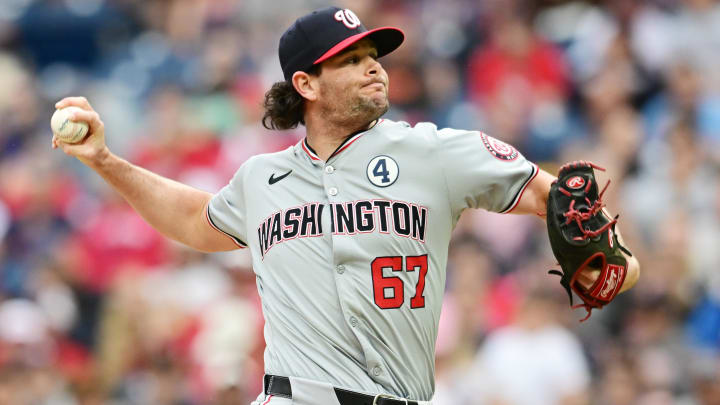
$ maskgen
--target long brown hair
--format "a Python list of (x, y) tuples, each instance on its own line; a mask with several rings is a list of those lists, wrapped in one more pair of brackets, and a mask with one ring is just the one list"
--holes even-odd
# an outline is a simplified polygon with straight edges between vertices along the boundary
[[(265, 93), (263, 105), (265, 111), (262, 118), (262, 124), (265, 128), (273, 130), (283, 130), (295, 128), (300, 124), (305, 124), (304, 119), (304, 110), (305, 100), (296, 90), (291, 82), (287, 81), (273, 83), (272, 87)], [(320, 74), (320, 65), (314, 65), (305, 72), (316, 76)]]

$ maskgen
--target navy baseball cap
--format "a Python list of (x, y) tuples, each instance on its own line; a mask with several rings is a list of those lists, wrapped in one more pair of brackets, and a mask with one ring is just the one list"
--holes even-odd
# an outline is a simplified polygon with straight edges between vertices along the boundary
[(327, 7), (298, 18), (283, 34), (279, 43), (279, 56), (284, 78), (289, 82), (296, 71), (304, 71), (315, 65), (320, 63), (339, 53), (351, 45), (366, 37), (372, 39), (378, 51), (378, 57), (384, 56), (399, 47), (404, 39), (404, 34), (400, 29), (392, 27), (384, 27), (368, 30), (351, 10), (334, 7)]

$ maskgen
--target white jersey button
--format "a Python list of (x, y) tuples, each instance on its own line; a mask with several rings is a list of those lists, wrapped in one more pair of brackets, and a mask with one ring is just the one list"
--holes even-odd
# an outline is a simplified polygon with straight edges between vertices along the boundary
[(338, 194), (338, 189), (334, 187), (332, 187), (328, 189), (328, 194), (332, 196), (334, 196)]
[(325, 167), (325, 172), (329, 174), (333, 173), (335, 169), (334, 168), (332, 165), (329, 165)]
[(375, 376), (379, 376), (382, 372), (382, 370), (380, 366), (375, 366), (374, 368), (373, 366), (372, 372)]
[(353, 316), (352, 316), (349, 318), (351, 326), (356, 327), (358, 324), (358, 319)]
[(341, 265), (338, 265), (336, 269), (337, 271), (337, 273), (342, 274), (345, 272), (345, 266)]

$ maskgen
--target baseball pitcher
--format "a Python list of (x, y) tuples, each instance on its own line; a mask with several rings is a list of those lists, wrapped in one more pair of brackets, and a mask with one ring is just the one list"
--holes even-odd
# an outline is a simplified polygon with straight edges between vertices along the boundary
[(482, 132), (439, 128), (429, 122), (412, 125), (381, 118), (388, 109), (388, 77), (378, 59), (399, 47), (405, 36), (398, 28), (366, 29), (352, 10), (330, 7), (300, 17), (281, 36), (278, 53), (284, 77), (266, 93), (264, 125), (275, 130), (305, 125), (306, 138), (284, 151), (252, 157), (240, 167), (228, 185), (213, 195), (159, 176), (115, 156), (105, 145), (103, 123), (84, 98), (64, 98), (56, 107), (76, 106), (82, 108), (71, 119), (88, 123), (90, 130), (81, 144), (67, 144), (54, 137), (53, 144), (92, 168), (122, 195), (145, 220), (168, 237), (203, 251), (250, 249), (265, 320), (265, 388), (253, 404), (393, 405), (430, 403), (434, 390), (434, 351), (446, 274), (446, 263), (451, 232), (464, 209), (479, 208), (500, 213), (548, 213), (548, 229), (560, 264), (563, 287), (581, 297), (588, 311), (600, 307), (636, 282), (640, 266), (619, 239), (614, 220), (604, 211), (590, 162), (575, 162), (562, 170), (559, 181), (524, 158), (514, 147)]

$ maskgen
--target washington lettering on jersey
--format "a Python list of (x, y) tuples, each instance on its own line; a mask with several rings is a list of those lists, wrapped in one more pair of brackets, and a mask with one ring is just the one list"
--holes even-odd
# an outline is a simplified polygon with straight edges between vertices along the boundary
[[(265, 373), (302, 378), (371, 393), (386, 392), (397, 397), (428, 401), (433, 397), (435, 376), (434, 348), (446, 282), (448, 247), (457, 218), (467, 209), (482, 209), (494, 212), (511, 212), (538, 171), (535, 165), (513, 149), (477, 132), (449, 128), (441, 129), (430, 123), (406, 124), (383, 119), (373, 127), (348, 139), (337, 155), (323, 161), (301, 140), (288, 149), (249, 158), (238, 170), (231, 181), (209, 201), (207, 218), (221, 231), (250, 249), (266, 322)], [(274, 185), (267, 184), (272, 172), (275, 178), (292, 170), (291, 174)]]
[[(388, 235), (391, 231), (396, 235), (415, 239), (424, 244), (428, 209), (423, 206), (401, 201), (374, 199), (376, 200), (362, 200), (328, 204), (331, 213), (330, 232), (334, 235), (355, 235), (359, 233), (366, 233), (377, 232)], [(322, 219), (322, 214), (326, 206), (318, 202), (314, 202), (279, 211), (267, 217), (257, 228), (260, 251), (263, 257), (274, 246), (285, 241), (299, 238), (323, 236)]]

